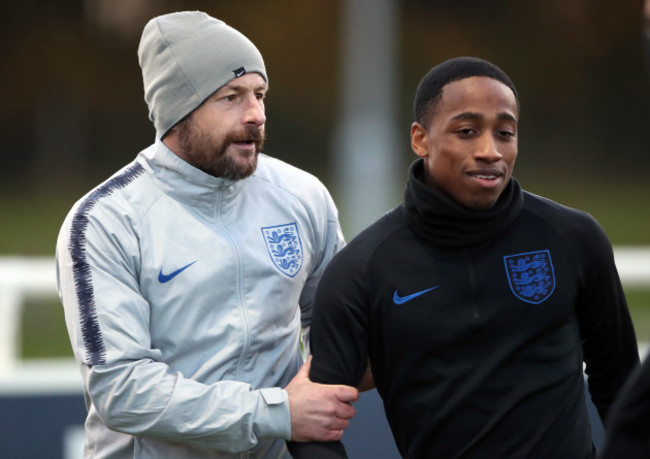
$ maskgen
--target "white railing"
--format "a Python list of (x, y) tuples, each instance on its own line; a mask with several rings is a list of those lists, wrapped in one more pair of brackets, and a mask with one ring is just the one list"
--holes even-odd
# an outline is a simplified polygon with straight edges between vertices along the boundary
[(614, 249), (616, 265), (624, 287), (632, 289), (636, 288), (645, 289), (650, 289), (650, 246), (619, 246)]
[(21, 352), (22, 312), (26, 300), (51, 300), (57, 298), (55, 265), (53, 257), (30, 257), (6, 256), (0, 258), (0, 393), (20, 393), (43, 392), (43, 374), (47, 375), (47, 393), (58, 393), (81, 392), (81, 380), (74, 359), (41, 359), (28, 362), (20, 359)]
[[(0, 376), (11, 372), (21, 365), (20, 358), (21, 326), (22, 308), (26, 299), (41, 298), (56, 298), (56, 275), (54, 259), (48, 257), (0, 257)], [(644, 288), (650, 288), (650, 246), (626, 246), (615, 248), (615, 260), (625, 289)]]
[(55, 264), (52, 258), (41, 257), (37, 258), (29, 257), (0, 257), (0, 373), (12, 370), (18, 361), (20, 353), (22, 308), (27, 299), (52, 299), (57, 297)]

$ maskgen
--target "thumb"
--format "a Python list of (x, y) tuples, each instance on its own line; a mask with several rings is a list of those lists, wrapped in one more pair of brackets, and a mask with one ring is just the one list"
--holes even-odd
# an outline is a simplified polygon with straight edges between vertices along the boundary
[(309, 374), (311, 365), (312, 355), (308, 356), (307, 360), (301, 367), (296, 375), (297, 377), (310, 379), (309, 378)]

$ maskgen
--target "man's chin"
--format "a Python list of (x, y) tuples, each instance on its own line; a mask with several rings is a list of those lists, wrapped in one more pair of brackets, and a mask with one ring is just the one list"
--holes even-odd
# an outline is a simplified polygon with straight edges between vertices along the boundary
[(253, 157), (245, 158), (230, 159), (223, 164), (223, 167), (220, 172), (220, 176), (226, 179), (235, 181), (244, 179), (252, 175), (256, 170), (258, 162), (258, 154), (256, 153)]

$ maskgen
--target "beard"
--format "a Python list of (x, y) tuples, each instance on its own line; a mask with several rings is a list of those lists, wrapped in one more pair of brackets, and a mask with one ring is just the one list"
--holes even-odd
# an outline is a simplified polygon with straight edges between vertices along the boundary
[[(264, 128), (259, 126), (247, 126), (236, 132), (230, 132), (221, 139), (217, 139), (209, 132), (202, 130), (193, 122), (193, 118), (190, 116), (177, 125), (179, 146), (186, 152), (186, 159), (190, 164), (208, 174), (213, 176), (235, 181), (246, 178), (253, 174), (257, 166), (258, 155), (262, 150), (265, 138)], [(255, 148), (252, 157), (247, 159), (242, 155), (233, 155), (227, 154), (227, 148), (236, 142), (246, 142), (249, 141), (254, 142)], [(246, 161), (237, 161), (238, 157)]]

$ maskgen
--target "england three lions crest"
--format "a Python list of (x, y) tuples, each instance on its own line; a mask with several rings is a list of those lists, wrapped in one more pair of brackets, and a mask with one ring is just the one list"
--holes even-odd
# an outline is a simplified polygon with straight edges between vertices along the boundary
[(288, 224), (261, 228), (269, 255), (274, 264), (281, 272), (290, 277), (294, 277), (299, 271), (302, 265), (303, 256), (302, 245), (296, 222)]
[(550, 253), (547, 249), (539, 251), (517, 254), (504, 257), (505, 267), (510, 287), (515, 296), (524, 301), (534, 304), (540, 304), (549, 298), (555, 289), (555, 275)]

